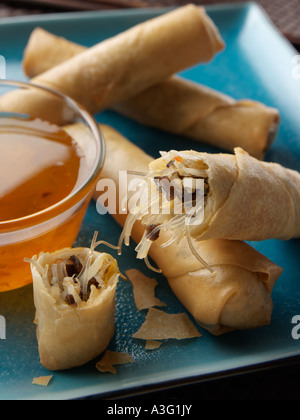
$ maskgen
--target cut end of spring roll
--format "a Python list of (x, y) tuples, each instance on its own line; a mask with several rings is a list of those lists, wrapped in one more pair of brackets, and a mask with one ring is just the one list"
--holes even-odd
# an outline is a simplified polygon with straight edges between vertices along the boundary
[[(185, 27), (185, 33), (183, 39), (186, 36), (199, 40), (196, 51), (192, 51), (191, 45), (186, 44), (192, 56), (198, 55), (200, 60), (209, 61), (218, 53), (224, 49), (225, 44), (217, 27), (207, 14), (204, 8), (190, 4), (176, 9), (159, 17), (151, 19), (134, 27), (140, 29), (139, 33), (140, 37), (144, 37), (143, 29), (148, 22), (151, 26), (145, 31), (154, 38), (154, 44), (157, 33), (156, 30), (159, 29), (160, 40), (175, 36), (172, 33), (174, 27), (181, 32), (181, 27)], [(85, 51), (87, 48), (78, 44), (69, 41), (62, 37), (50, 33), (41, 27), (37, 27), (31, 34), (24, 53), (23, 60), (23, 68), (26, 75), (31, 78), (35, 77), (39, 75)], [(134, 38), (132, 37), (130, 42), (131, 44), (132, 54), (134, 54)], [(120, 51), (120, 58), (122, 58), (122, 51)]]
[(69, 248), (51, 254), (43, 253), (28, 260), (31, 264), (36, 312), (37, 335), (41, 365), (52, 371), (69, 369), (83, 365), (96, 357), (106, 349), (114, 334), (115, 312), (115, 297), (118, 280), (120, 274), (117, 263), (109, 254), (100, 253), (88, 248)]
[[(148, 173), (141, 182), (141, 186), (130, 212), (121, 238), (127, 243), (130, 235), (130, 230), (136, 221), (140, 221), (144, 227), (144, 235), (137, 248), (138, 258), (145, 258), (154, 241), (158, 239), (161, 231), (172, 231), (174, 236), (163, 247), (187, 237), (195, 256), (198, 256), (191, 239), (204, 240), (217, 238), (246, 241), (258, 241), (270, 239), (280, 239), (284, 240), (300, 236), (300, 174), (274, 163), (263, 162), (252, 157), (242, 149), (236, 147), (235, 154), (210, 154), (191, 151), (179, 151), (161, 152), (162, 157), (151, 162)], [(199, 260), (203, 259), (198, 255)]]
[[(174, 243), (178, 244), (183, 238), (187, 238), (191, 249), (200, 262), (205, 265), (205, 262), (195, 249), (192, 242), (194, 226), (202, 227), (204, 223), (204, 211), (211, 193), (207, 171), (209, 167), (199, 159), (197, 153), (188, 151), (184, 152), (171, 151), (163, 154), (161, 158), (153, 161), (149, 166), (149, 173), (141, 181), (137, 196), (129, 208), (129, 212), (120, 240), (120, 245), (129, 243), (132, 229), (138, 220), (144, 227), (144, 235), (137, 247), (137, 258), (146, 259), (150, 249), (154, 242), (158, 240), (162, 231), (168, 231), (173, 233), (166, 243), (161, 244), (161, 247), (168, 247)], [(223, 191), (226, 195), (226, 184)], [(211, 270), (209, 266), (205, 266)]]

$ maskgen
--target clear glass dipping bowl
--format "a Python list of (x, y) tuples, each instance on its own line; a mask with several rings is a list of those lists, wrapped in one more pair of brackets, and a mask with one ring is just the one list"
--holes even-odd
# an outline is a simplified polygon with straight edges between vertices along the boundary
[(32, 279), (29, 264), (24, 262), (24, 258), (31, 258), (41, 252), (50, 252), (72, 246), (77, 237), (102, 169), (105, 157), (105, 141), (97, 123), (94, 119), (86, 110), (73, 100), (53, 90), (32, 84), (5, 80), (0, 80), (0, 119), (8, 116), (40, 118), (61, 127), (71, 124), (80, 123), (84, 126), (88, 141), (81, 144), (85, 154), (89, 154), (88, 174), (79, 186), (61, 201), (42, 211), (22, 218), (0, 222), (0, 292), (17, 289), (31, 283)]

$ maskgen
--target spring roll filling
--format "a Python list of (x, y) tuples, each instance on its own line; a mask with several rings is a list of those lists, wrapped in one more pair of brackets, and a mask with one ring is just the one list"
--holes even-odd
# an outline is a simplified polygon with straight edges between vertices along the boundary
[[(87, 302), (91, 298), (100, 293), (102, 289), (107, 287), (110, 282), (118, 276), (114, 263), (108, 254), (102, 254), (92, 262), (88, 272), (86, 272), (86, 262), (82, 256), (77, 256), (73, 255), (55, 260), (51, 266), (47, 264), (44, 269), (41, 266), (43, 280), (47, 286), (50, 286), (50, 292), (57, 301), (62, 300), (69, 305), (78, 305), (83, 302)], [(88, 278), (86, 287), (83, 278)]]
[[(120, 254), (123, 242), (129, 246), (131, 232), (136, 221), (140, 220), (145, 227), (143, 238), (136, 248), (137, 258), (146, 260), (148, 266), (147, 256), (152, 243), (158, 239), (162, 230), (174, 232), (172, 238), (161, 246), (165, 247), (180, 242), (186, 235), (190, 240), (190, 247), (194, 250), (190, 236), (190, 229), (193, 224), (197, 224), (197, 218), (202, 217), (210, 195), (210, 190), (207, 165), (197, 157), (187, 153), (172, 151), (168, 153), (162, 153), (162, 159), (157, 160), (151, 165), (149, 174), (146, 175), (141, 183), (135, 206), (131, 207), (119, 242), (119, 250)], [(206, 264), (197, 253), (197, 257), (205, 266)], [(199, 189), (199, 180), (203, 182)]]
[(94, 253), (94, 250), (100, 242), (96, 243), (96, 235), (95, 235), (91, 248), (72, 254), (72, 251), (68, 252), (63, 252), (51, 261), (51, 256), (44, 255), (45, 258), (44, 263), (34, 259), (30, 260), (24, 259), (36, 267), (47, 289), (57, 303), (61, 303), (69, 305), (79, 305), (83, 303), (94, 301), (104, 289), (115, 282), (121, 274), (119, 271), (117, 263), (109, 254), (103, 253)]

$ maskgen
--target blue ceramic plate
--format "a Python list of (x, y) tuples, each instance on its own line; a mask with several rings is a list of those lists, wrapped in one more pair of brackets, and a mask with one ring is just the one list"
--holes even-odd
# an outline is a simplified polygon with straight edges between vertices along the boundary
[[(54, 373), (53, 381), (46, 389), (31, 384), (33, 378), (50, 374), (39, 363), (35, 330), (33, 323), (34, 311), (31, 286), (12, 292), (0, 294), (0, 313), (6, 320), (6, 340), (0, 340), (0, 399), (69, 399), (95, 395), (108, 396), (139, 391), (150, 388), (195, 381), (212, 376), (225, 375), (229, 372), (246, 369), (252, 369), (265, 363), (277, 361), (300, 355), (300, 341), (292, 338), (292, 318), (300, 313), (300, 266), (299, 262), (300, 242), (295, 240), (290, 242), (270, 241), (252, 244), (256, 248), (285, 269), (275, 288), (273, 296), (275, 305), (272, 325), (258, 330), (235, 332), (216, 338), (203, 331), (203, 338), (182, 341), (167, 341), (156, 351), (145, 351), (141, 342), (131, 338), (144, 320), (146, 313), (139, 313), (134, 304), (130, 282), (119, 283), (116, 322), (116, 334), (109, 348), (113, 350), (130, 352), (136, 363), (119, 367), (117, 375), (97, 373), (94, 361), (83, 367), (67, 372)], [(208, 12), (219, 28), (228, 48), (208, 65), (199, 66), (185, 72), (184, 76), (219, 90), (236, 98), (251, 98), (279, 108), (282, 118), (280, 133), (267, 158), (300, 171), (300, 73), (295, 50), (281, 36), (258, 6), (252, 3), (244, 5), (217, 6), (208, 8)], [(7, 60), (7, 78), (25, 80), (21, 66), (22, 54), (31, 32), (37, 25), (76, 42), (90, 46), (129, 27), (166, 11), (161, 9), (50, 15), (21, 18), (5, 19), (0, 20), (0, 53)], [(141, 126), (116, 114), (108, 112), (98, 116), (99, 121), (110, 124), (155, 157), (160, 150), (190, 148), (201, 151), (217, 151), (205, 145)], [(108, 216), (99, 216), (94, 202), (90, 207), (76, 245), (89, 246), (94, 230), (99, 230), (103, 238), (116, 243), (122, 229)], [(133, 247), (126, 249), (120, 260), (121, 271), (136, 267), (158, 280), (157, 296), (168, 305), (168, 312), (177, 313), (185, 311), (171, 292), (164, 278), (147, 270), (141, 262), (136, 260)]]

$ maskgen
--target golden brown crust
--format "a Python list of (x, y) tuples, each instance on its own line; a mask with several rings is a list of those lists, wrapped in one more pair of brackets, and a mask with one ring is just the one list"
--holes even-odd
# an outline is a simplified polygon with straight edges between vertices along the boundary
[[(274, 141), (279, 127), (280, 117), (278, 110), (256, 101), (245, 100), (237, 101), (217, 91), (194, 82), (189, 81), (177, 76), (173, 76), (161, 82), (126, 100), (112, 104), (113, 109), (143, 124), (211, 144), (222, 149), (232, 151), (237, 146), (241, 147), (251, 155), (261, 159)], [(49, 33), (39, 28), (32, 33), (24, 55), (24, 67), (27, 75), (31, 77), (37, 76), (43, 72), (82, 52), (85, 48)]]
[[(224, 46), (223, 42), (217, 29), (207, 15), (203, 8), (192, 5), (187, 5), (171, 12), (140, 24), (116, 36), (106, 40), (48, 71), (33, 78), (32, 82), (54, 88), (78, 101), (92, 113), (99, 112), (117, 101), (126, 99), (164, 80), (177, 72), (192, 66), (200, 62), (210, 61)], [(29, 59), (25, 59), (25, 66), (30, 72), (31, 65)]]
[(53, 67), (53, 62), (56, 65), (61, 63), (84, 51), (85, 48), (77, 44), (71, 42), (67, 42), (64, 38), (56, 36), (49, 37), (49, 33), (42, 28), (37, 27), (32, 33), (25, 50), (23, 60), (23, 69), (26, 75), (31, 78), (43, 73)]
[[(282, 273), (282, 269), (247, 244), (239, 241), (231, 241), (215, 239), (195, 243), (196, 249), (206, 262), (214, 268), (215, 274), (211, 273), (200, 265), (199, 261), (193, 256), (185, 238), (179, 245), (173, 244), (166, 248), (160, 248), (161, 244), (168, 240), (169, 232), (161, 232), (160, 240), (154, 242), (150, 250), (150, 256), (165, 275), (171, 287), (178, 298), (201, 325), (214, 334), (221, 334), (233, 329), (256, 328), (270, 323), (273, 308), (271, 293), (274, 285)], [(130, 170), (134, 167), (137, 171), (145, 171), (153, 159), (111, 127), (101, 125), (107, 144), (108, 153), (101, 177), (115, 180), (117, 186), (119, 182), (119, 170)], [(143, 235), (144, 228), (138, 221), (133, 229), (133, 239), (138, 243)], [(126, 215), (113, 215), (120, 225), (124, 226)], [(79, 135), (82, 130), (77, 126)]]
[(237, 101), (217, 91), (179, 77), (174, 77), (154, 86), (126, 101), (113, 104), (113, 109), (143, 124), (207, 143), (225, 150), (233, 151), (235, 147), (241, 147), (254, 157), (262, 159), (276, 138), (280, 120), (280, 116), (278, 110), (258, 102), (249, 100)]
[[(262, 162), (253, 158), (241, 149), (236, 149), (235, 154), (232, 158), (232, 167), (235, 172), (238, 167), (238, 175), (233, 185), (227, 201), (221, 206), (217, 205), (210, 221), (209, 226), (203, 235), (199, 235), (203, 240), (215, 237), (228, 239), (261, 240), (274, 238), (286, 240), (291, 238), (300, 236), (299, 210), (300, 206), (300, 174), (273, 163)], [(223, 178), (221, 172), (215, 177), (215, 171), (211, 166), (210, 171), (212, 175), (211, 179), (212, 197), (214, 201), (214, 186)]]
[(209, 188), (205, 210), (205, 215), (203, 223), (191, 226), (190, 229), (192, 237), (198, 240), (206, 240), (216, 238), (234, 240), (257, 241), (271, 239), (278, 239), (285, 240), (300, 237), (300, 174), (275, 163), (263, 162), (252, 157), (241, 148), (235, 148), (235, 154), (211, 154), (192, 151), (170, 151), (150, 164), (150, 172), (160, 173), (167, 169), (168, 162), (177, 155), (183, 159), (182, 165), (187, 168), (193, 158), (194, 164), (205, 168), (205, 175)]

